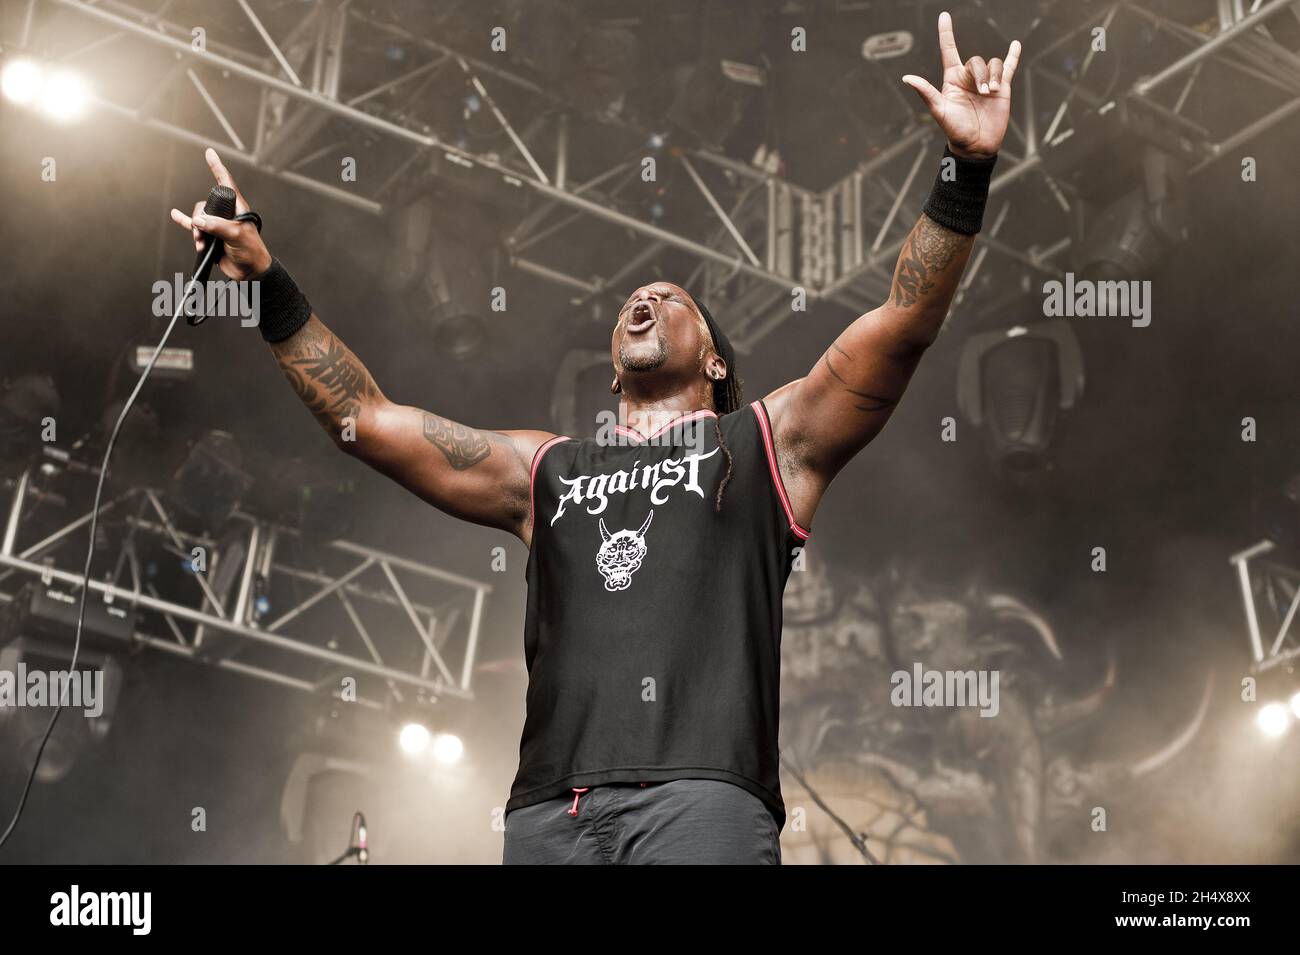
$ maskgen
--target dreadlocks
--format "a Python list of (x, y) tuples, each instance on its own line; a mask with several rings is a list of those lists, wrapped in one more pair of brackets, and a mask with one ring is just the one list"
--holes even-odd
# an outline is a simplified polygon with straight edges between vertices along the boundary
[(715, 512), (720, 512), (725, 490), (731, 479), (733, 470), (733, 459), (720, 427), (720, 417), (740, 409), (743, 401), (743, 388), (736, 370), (734, 349), (702, 301), (692, 294), (693, 299), (709, 331), (715, 351), (727, 365), (727, 374), (721, 379), (715, 379), (712, 384), (714, 410), (718, 416), (714, 421), (715, 433), (719, 446), (723, 452), (727, 463), (726, 469), (719, 482), (715, 497)]

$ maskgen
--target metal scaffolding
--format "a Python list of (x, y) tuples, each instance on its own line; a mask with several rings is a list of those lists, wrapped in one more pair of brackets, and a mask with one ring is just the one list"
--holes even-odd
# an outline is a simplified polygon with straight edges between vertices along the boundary
[[(151, 487), (134, 487), (106, 501), (100, 511), (122, 526), (111, 536), (102, 520), (99, 533), (117, 557), (108, 579), (92, 579), (90, 600), (133, 610), (131, 643), (278, 685), (325, 696), (341, 697), (345, 678), (355, 679), (356, 702), (374, 709), (435, 702), (439, 698), (473, 699), (472, 679), (485, 601), (490, 585), (356, 543), (341, 540), (281, 545), (298, 531), (236, 511), (231, 521), (238, 529), (217, 540), (179, 530), (163, 495)], [(29, 513), (36, 495), (29, 471), (16, 478), (0, 551), (0, 581), (38, 578), (43, 586), (78, 591), (86, 583), (80, 573), (58, 567), (59, 546), (80, 539), (92, 516), (88, 512), (35, 540)], [(163, 580), (157, 586), (142, 569), (151, 561), (189, 561), (195, 547), (204, 549), (204, 568), (194, 568), (189, 585)], [(352, 633), (335, 635), (332, 624), (347, 618)], [(21, 590), (0, 595), (5, 602), (14, 602)]]
[[(612, 200), (617, 191), (639, 183), (639, 163), (625, 159), (583, 183), (572, 182), (570, 138), (581, 113), (535, 81), (360, 11), (344, 0), (302, 3), (304, 12), (287, 36), (273, 37), (248, 0), (223, 8), (218, 16), (243, 18), (253, 27), (243, 47), (213, 42), (197, 49), (188, 26), (167, 20), (168, 1), (155, 13), (115, 0), (29, 0), (21, 41), (40, 31), (51, 54), (67, 61), (109, 44), (134, 44), (173, 55), (141, 102), (101, 101), (105, 109), (182, 142), (204, 147), (218, 141), (224, 157), (354, 208), (381, 215), (394, 182), (421, 157), (436, 157), (445, 176), (476, 175), (475, 185), (502, 193), (527, 189), (540, 203), (505, 241), (514, 267), (567, 288), (581, 302), (605, 294), (661, 248), (678, 249), (698, 262), (689, 284), (701, 280), (708, 299), (727, 302), (728, 330), (743, 353), (792, 316), (792, 291), (864, 312), (886, 298), (895, 259), (922, 205), (940, 135), (928, 117), (826, 190), (805, 189), (754, 165), (709, 150), (673, 147), (656, 151), (660, 163), (678, 166), (697, 191), (703, 226), (692, 230), (625, 213)], [(1072, 245), (1072, 192), (1044, 159), (1072, 136), (1079, 118), (1123, 114), (1129, 124), (1172, 132), (1193, 175), (1291, 116), (1300, 106), (1300, 57), (1271, 38), (1266, 24), (1279, 14), (1295, 15), (1295, 0), (1220, 0), (1217, 30), (1169, 19), (1136, 3), (1118, 2), (1098, 11), (1020, 64), (1011, 131), (991, 188), (990, 226), (982, 235), (955, 305), (960, 307), (972, 283), (992, 259), (1017, 274), (1060, 274), (1060, 257)], [(467, 79), (511, 144), (504, 154), (479, 154), (454, 145), (423, 123), (384, 114), (376, 105), (382, 93), (427, 81), (447, 69)], [(1102, 98), (1088, 88), (1093, 27), (1115, 28), (1123, 17), (1149, 24), (1187, 48), (1122, 91)], [(576, 276), (540, 258), (544, 239), (583, 219), (624, 230), (647, 240), (626, 264), (603, 276)], [(341, 185), (303, 170), (323, 156), (339, 156), (342, 146), (327, 133), (330, 118), (390, 139), (410, 154), (383, 183)], [(366, 90), (348, 87), (360, 50), (376, 37), (390, 37), (421, 51), (424, 58), (401, 75)], [(1212, 117), (1195, 115), (1192, 91), (1212, 65), (1254, 85), (1228, 129)], [(1034, 215), (1029, 240), (1005, 241), (999, 233), (1029, 182), (1055, 196), (1059, 216)], [(179, 85), (193, 88), (215, 124), (212, 132), (170, 121), (161, 113), (164, 94)], [(541, 105), (523, 131), (498, 104), (493, 88), (534, 97)], [(1046, 56), (1071, 43), (1083, 57), (1074, 77), (1061, 76), (1048, 65)], [(254, 99), (258, 108), (236, 117), (236, 107)], [(1049, 112), (1053, 118), (1042, 132), (1036, 118)], [(553, 223), (557, 209), (571, 214)]]
[[(1261, 673), (1282, 666), (1293, 666), (1296, 659), (1300, 657), (1300, 629), (1294, 626), (1300, 607), (1300, 568), (1288, 566), (1266, 556), (1277, 550), (1273, 542), (1264, 540), (1231, 557), (1229, 561), (1235, 570), (1243, 601), (1253, 669)], [(1265, 633), (1265, 627), (1277, 627), (1276, 633)]]

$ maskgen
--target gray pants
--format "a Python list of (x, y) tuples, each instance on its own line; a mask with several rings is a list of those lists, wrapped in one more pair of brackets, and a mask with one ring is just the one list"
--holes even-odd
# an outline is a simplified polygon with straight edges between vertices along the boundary
[(726, 782), (702, 779), (683, 779), (657, 783), (607, 784), (510, 811), (505, 817), (504, 864), (723, 864), (779, 865), (781, 861), (778, 827), (763, 801), (739, 786)]

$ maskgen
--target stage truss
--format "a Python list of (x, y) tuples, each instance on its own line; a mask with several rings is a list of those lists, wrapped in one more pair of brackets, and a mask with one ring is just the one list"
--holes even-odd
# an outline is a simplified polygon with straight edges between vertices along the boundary
[[(145, 647), (277, 685), (382, 710), (409, 712), (447, 698), (473, 700), (472, 680), (488, 584), (349, 541), (303, 541), (295, 529), (236, 511), (217, 539), (180, 530), (172, 508), (160, 490), (134, 486), (104, 500), (98, 530), (100, 553), (88, 600), (133, 610), (128, 650)], [(11, 604), (33, 578), (62, 591), (57, 599), (69, 602), (85, 584), (80, 571), (89, 512), (38, 538), (29, 516), (45, 493), (26, 471), (15, 480), (0, 552), (0, 599)], [(150, 562), (193, 565), (194, 547), (203, 549), (204, 571), (188, 573), (188, 582), (160, 577), (157, 585), (145, 570)]]
[[(191, 25), (168, 20), (170, 0), (149, 11), (118, 0), (27, 0), (18, 46), (93, 71), (94, 57), (106, 47), (138, 47), (137, 69), (157, 69), (145, 95), (128, 102), (105, 90), (102, 108), (194, 147), (218, 144), (224, 157), (349, 206), (382, 215), (395, 183), (414, 165), (432, 163), (453, 186), (472, 176), (476, 190), (532, 192), (537, 204), (506, 240), (513, 267), (568, 288), (578, 305), (626, 291), (628, 276), (666, 247), (687, 253), (698, 265), (686, 284), (703, 288), (709, 301), (727, 302), (728, 330), (743, 353), (791, 317), (792, 288), (862, 313), (885, 300), (895, 258), (923, 202), (934, 172), (940, 134), (927, 117), (826, 190), (809, 190), (744, 161), (712, 151), (674, 147), (656, 152), (660, 164), (675, 163), (694, 185), (712, 226), (691, 230), (625, 213), (613, 201), (619, 191), (640, 186), (640, 157), (631, 157), (580, 183), (568, 175), (572, 125), (593, 121), (536, 82), (491, 63), (489, 54), (458, 50), (357, 10), (348, 0), (306, 0), (291, 31), (274, 37), (249, 0), (222, 5), (209, 19), (247, 21), (242, 46), (211, 40), (196, 50)], [(1267, 32), (1272, 17), (1297, 17), (1295, 0), (1219, 0), (1217, 24), (1175, 21), (1136, 3), (1122, 2), (1100, 8), (1020, 64), (1011, 130), (994, 179), (987, 223), (956, 300), (957, 309), (983, 269), (1006, 266), (1019, 278), (1055, 277), (1065, 270), (1077, 197), (1047, 157), (1073, 135), (1077, 122), (1116, 111), (1127, 131), (1175, 141), (1192, 174), (1243, 146), (1300, 109), (1300, 58)], [(503, 154), (478, 154), (452, 144), (428, 126), (384, 113), (377, 105), (382, 93), (417, 86), (428, 96), (439, 95), (433, 77), (455, 75), (478, 93), (512, 144)], [(1159, 63), (1131, 87), (1102, 98), (1088, 88), (1093, 28), (1114, 28), (1122, 18), (1134, 18), (1175, 39), (1183, 54)], [(646, 245), (623, 265), (602, 275), (574, 275), (545, 260), (544, 250), (562, 230), (586, 222), (588, 243), (599, 225), (643, 237)], [(385, 137), (407, 149), (408, 156), (384, 182), (339, 184), (312, 167), (346, 153), (330, 120), (341, 120), (361, 134)], [(424, 54), (402, 74), (369, 89), (349, 86), (360, 56), (370, 56), (385, 36)], [(1230, 126), (1194, 112), (1193, 87), (1228, 76), (1251, 83)], [(1060, 214), (1033, 216), (1031, 240), (1003, 241), (1002, 228), (1029, 185), (1050, 190)], [(180, 86), (210, 118), (207, 126), (178, 124), (163, 114), (163, 99)], [(524, 129), (501, 109), (492, 93), (506, 88), (536, 100)], [(1074, 77), (1049, 68), (1044, 57), (1068, 43), (1082, 61)], [(1035, 119), (1051, 112), (1045, 129)]]
[(1247, 625), (1253, 670), (1262, 673), (1280, 666), (1291, 667), (1300, 656), (1300, 628), (1295, 625), (1300, 606), (1300, 569), (1280, 562), (1269, 556), (1277, 549), (1273, 542), (1264, 540), (1229, 558), (1239, 583)]

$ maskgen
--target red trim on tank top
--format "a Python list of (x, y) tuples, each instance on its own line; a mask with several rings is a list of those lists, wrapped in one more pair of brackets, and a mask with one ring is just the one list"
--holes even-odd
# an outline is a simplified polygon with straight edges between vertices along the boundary
[(626, 437), (634, 438), (641, 441), (649, 441), (671, 428), (703, 416), (718, 417), (715, 411), (705, 409), (701, 409), (674, 418), (648, 436), (644, 435), (633, 429), (620, 424), (615, 427), (616, 432)]
[(554, 445), (564, 441), (571, 440), (568, 436), (555, 436), (539, 447), (534, 455), (530, 471), (530, 504), (529, 521), (531, 526), (534, 518), (535, 504), (535, 477), (543, 455)]
[(771, 476), (792, 532), (802, 540), (807, 540), (810, 535), (810, 530), (803, 528), (795, 519), (792, 507), (781, 476), (776, 458), (774, 442), (766, 409), (760, 400), (756, 400), (750, 404), (757, 419), (762, 436)]

